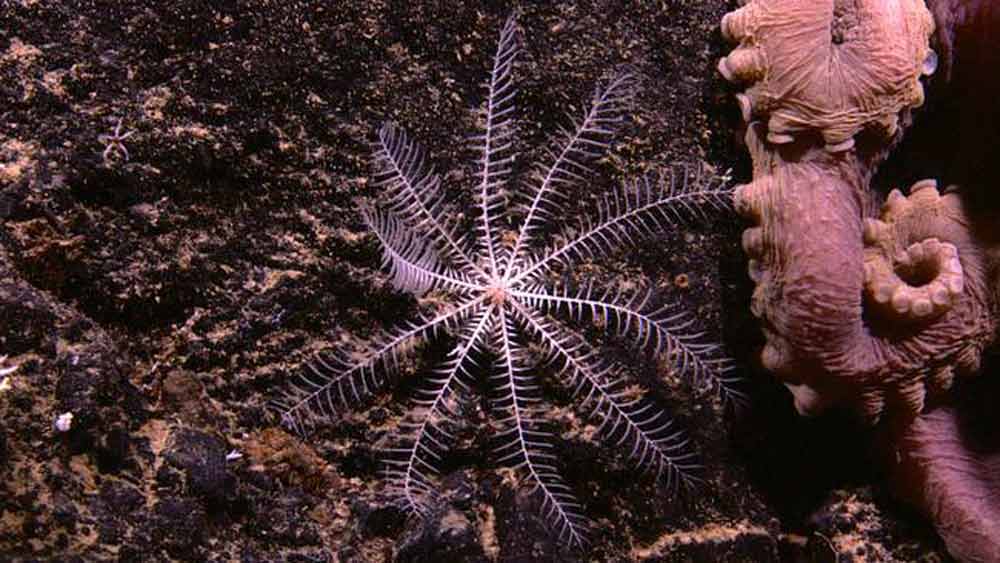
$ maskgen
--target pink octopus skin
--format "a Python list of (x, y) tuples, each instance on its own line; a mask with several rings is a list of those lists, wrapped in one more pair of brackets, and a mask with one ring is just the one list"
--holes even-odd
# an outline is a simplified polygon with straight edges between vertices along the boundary
[[(767, 341), (760, 358), (762, 365), (789, 387), (801, 414), (817, 414), (834, 404), (850, 406), (877, 429), (894, 492), (931, 518), (952, 555), (967, 562), (1000, 561), (1000, 432), (1000, 412), (981, 408), (974, 412), (952, 390), (980, 372), (982, 352), (996, 341), (1000, 290), (1000, 206), (983, 206), (983, 195), (997, 190), (969, 172), (958, 174), (962, 189), (938, 191), (935, 181), (916, 182), (906, 195), (895, 189), (879, 211), (869, 185), (877, 167), (898, 141), (924, 97), (919, 75), (933, 73), (938, 62), (928, 45), (931, 34), (941, 55), (939, 83), (963, 76), (962, 62), (997, 61), (995, 32), (1000, 30), (1000, 6), (987, 0), (929, 0), (927, 8), (918, 0), (753, 0), (723, 20), (723, 34), (741, 45), (718, 65), (725, 78), (749, 87), (737, 97), (748, 125), (747, 142), (754, 164), (753, 181), (736, 191), (736, 208), (754, 224), (742, 236), (755, 289), (751, 307), (762, 323)], [(961, 131), (953, 163), (996, 145)], [(998, 125), (1000, 118), (990, 120), (1000, 87), (992, 95), (977, 93), (981, 113), (962, 123)], [(989, 164), (989, 156), (974, 161), (978, 170)], [(997, 138), (995, 131), (978, 137)]]
[[(970, 237), (962, 204), (955, 194), (939, 195), (935, 187), (925, 184), (909, 198), (894, 192), (880, 221), (863, 217), (867, 199), (861, 165), (850, 155), (831, 156), (819, 150), (811, 160), (787, 160), (761, 139), (760, 124), (749, 127), (748, 143), (755, 162), (754, 181), (736, 191), (736, 208), (758, 225), (744, 232), (744, 250), (750, 258), (749, 271), (757, 285), (752, 301), (753, 312), (763, 320), (767, 343), (761, 354), (761, 364), (792, 389), (799, 412), (816, 415), (834, 402), (853, 401), (861, 413), (874, 423), (887, 407), (912, 417), (922, 410), (926, 388), (946, 387), (952, 373), (969, 374), (978, 368), (978, 357), (994, 332), (984, 254)], [(962, 286), (942, 313), (924, 318), (877, 311), (866, 294), (866, 266), (874, 262), (892, 270), (896, 246), (903, 249), (932, 238), (942, 254), (946, 245), (957, 250)], [(879, 225), (890, 256), (865, 244), (865, 226)]]
[(974, 407), (961, 410), (955, 405), (945, 405), (923, 414), (906, 427), (887, 448), (894, 456), (888, 461), (892, 487), (897, 496), (922, 509), (935, 524), (951, 555), (966, 563), (994, 563), (1000, 560), (1000, 455), (996, 438), (990, 435), (997, 422), (997, 417)]
[(877, 127), (889, 138), (898, 130), (899, 111), (923, 104), (924, 91), (919, 81), (920, 71), (928, 55), (927, 38), (933, 26), (931, 16), (920, 0), (752, 0), (741, 8), (726, 15), (722, 21), (723, 36), (740, 45), (720, 61), (718, 69), (728, 80), (749, 85), (738, 97), (745, 119), (766, 118), (768, 123), (767, 139), (774, 144), (790, 143), (801, 132), (815, 132), (821, 135), (828, 151), (841, 152), (853, 147), (855, 135), (864, 127)]

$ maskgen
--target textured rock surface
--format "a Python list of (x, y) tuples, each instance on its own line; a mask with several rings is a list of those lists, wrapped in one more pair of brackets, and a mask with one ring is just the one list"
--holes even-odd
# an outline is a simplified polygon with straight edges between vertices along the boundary
[[(509, 7), (490, 3), (300, 2), (290, 6), (192, 2), (101, 4), (20, 0), (0, 6), (0, 352), (18, 367), (0, 401), (0, 552), (16, 560), (359, 561), (400, 560), (551, 560), (560, 555), (523, 496), (486, 462), (486, 436), (473, 436), (448, 464), (443, 505), (430, 522), (410, 522), (380, 501), (374, 447), (400, 418), (396, 402), (383, 401), (304, 442), (279, 430), (263, 408), (271, 393), (315, 350), (331, 342), (357, 343), (420, 305), (392, 291), (350, 200), (371, 190), (364, 184), (366, 144), (384, 118), (401, 122), (443, 160), (464, 162), (462, 131), (468, 131), (485, 56)], [(854, 438), (836, 425), (795, 419), (790, 399), (765, 378), (754, 384), (757, 408), (742, 418), (724, 416), (710, 398), (694, 396), (671, 380), (650, 376), (698, 442), (708, 469), (706, 487), (684, 499), (670, 499), (569, 427), (559, 451), (569, 480), (598, 524), (592, 555), (596, 560), (745, 561), (807, 560), (831, 534), (826, 520), (810, 519), (829, 495), (864, 496), (865, 519), (843, 519), (837, 534), (879, 542), (875, 548), (901, 560), (940, 549), (933, 536), (879, 495), (873, 499), (855, 484), (875, 481)], [(725, 49), (717, 24), (730, 5), (713, 2), (524, 3), (521, 21), (530, 39), (520, 75), (524, 134), (531, 147), (616, 61), (634, 63), (649, 79), (635, 123), (602, 170), (617, 178), (679, 159), (748, 177), (749, 168), (735, 135), (739, 119), (714, 68)], [(742, 361), (758, 340), (744, 311), (749, 298), (735, 224), (718, 224), (665, 239), (605, 269), (622, 280), (639, 269), (727, 337)], [(122, 119), (130, 159), (104, 158), (102, 138)], [(857, 557), (854, 544), (834, 541), (835, 554)], [(58, 416), (74, 414), (67, 433), (52, 429)]]

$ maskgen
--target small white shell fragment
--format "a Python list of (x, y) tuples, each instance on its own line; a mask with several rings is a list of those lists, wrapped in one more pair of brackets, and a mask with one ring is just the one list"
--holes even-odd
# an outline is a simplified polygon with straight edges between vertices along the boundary
[(72, 424), (74, 416), (72, 412), (65, 412), (57, 417), (54, 424), (54, 427), (58, 432), (63, 433), (68, 432), (72, 428)]

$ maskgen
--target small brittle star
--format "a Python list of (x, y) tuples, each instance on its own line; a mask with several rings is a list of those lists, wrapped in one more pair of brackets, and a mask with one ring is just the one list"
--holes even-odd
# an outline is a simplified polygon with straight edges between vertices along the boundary
[(120, 117), (112, 134), (99, 134), (98, 141), (106, 145), (102, 154), (103, 158), (106, 162), (111, 160), (111, 155), (116, 153), (121, 155), (122, 159), (127, 162), (130, 157), (129, 153), (123, 142), (135, 133), (135, 131), (128, 131), (122, 134), (122, 120)]

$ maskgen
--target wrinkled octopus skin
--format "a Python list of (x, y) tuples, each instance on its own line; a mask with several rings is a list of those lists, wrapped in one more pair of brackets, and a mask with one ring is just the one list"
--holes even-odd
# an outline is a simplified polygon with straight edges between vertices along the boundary
[[(854, 410), (884, 437), (885, 460), (896, 493), (931, 517), (952, 555), (963, 561), (1000, 561), (1000, 438), (974, 441), (954, 393), (955, 383), (979, 375), (983, 353), (997, 338), (1000, 243), (1000, 220), (970, 206), (968, 185), (940, 189), (936, 180), (919, 180), (905, 192), (893, 189), (880, 207), (870, 185), (875, 172), (913, 120), (913, 110), (925, 103), (922, 79), (942, 66), (945, 81), (961, 66), (963, 49), (955, 42), (966, 26), (1000, 31), (1000, 9), (983, 0), (880, 0), (751, 0), (721, 20), (722, 35), (738, 46), (718, 63), (724, 78), (746, 89), (736, 95), (747, 128), (746, 143), (753, 161), (753, 181), (736, 189), (736, 209), (751, 223), (742, 240), (755, 290), (750, 305), (766, 336), (760, 363), (790, 389), (800, 414), (815, 415), (834, 405)], [(1000, 430), (1000, 415), (965, 418)]]

